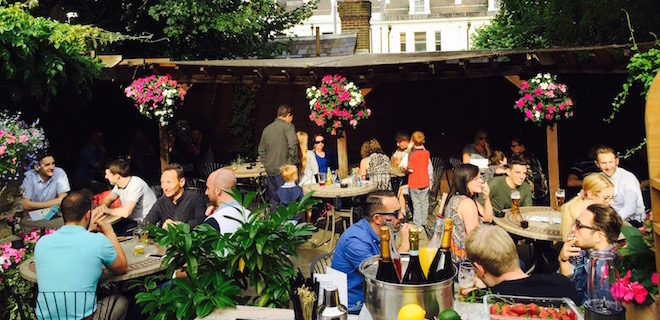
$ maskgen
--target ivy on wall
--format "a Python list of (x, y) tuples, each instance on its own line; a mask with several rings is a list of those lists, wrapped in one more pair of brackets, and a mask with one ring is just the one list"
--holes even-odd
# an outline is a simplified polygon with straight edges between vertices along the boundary
[(255, 97), (257, 91), (259, 87), (252, 85), (236, 84), (233, 88), (233, 94), (234, 100), (232, 117), (228, 121), (228, 132), (237, 139), (237, 146), (235, 151), (240, 154), (254, 153), (255, 149), (253, 131), (253, 127), (255, 119), (254, 111), (256, 110)]

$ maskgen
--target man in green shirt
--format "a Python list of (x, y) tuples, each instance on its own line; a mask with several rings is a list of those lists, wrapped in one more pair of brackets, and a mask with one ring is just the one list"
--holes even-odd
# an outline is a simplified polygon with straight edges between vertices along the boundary
[(489, 182), (491, 203), (494, 211), (499, 211), (510, 208), (512, 207), (511, 192), (515, 190), (520, 191), (520, 206), (532, 206), (532, 195), (530, 185), (525, 181), (527, 174), (527, 168), (525, 159), (521, 156), (513, 155), (508, 163), (506, 171), (506, 176), (499, 176), (492, 178)]

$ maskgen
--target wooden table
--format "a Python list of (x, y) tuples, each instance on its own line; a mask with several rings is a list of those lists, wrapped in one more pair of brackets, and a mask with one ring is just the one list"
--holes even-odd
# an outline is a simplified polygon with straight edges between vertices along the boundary
[(264, 166), (259, 162), (253, 162), (251, 163), (247, 163), (232, 165), (224, 167), (226, 169), (231, 170), (235, 175), (237, 179), (252, 178), (257, 178), (261, 176), (265, 176), (266, 174)]
[(365, 195), (377, 189), (375, 183), (368, 183), (364, 182), (361, 186), (354, 185), (350, 185), (346, 188), (342, 188), (338, 185), (334, 184), (330, 186), (326, 185), (322, 186), (318, 184), (309, 184), (302, 186), (303, 192), (306, 194), (313, 191), (313, 197), (331, 199), (352, 197)]
[[(150, 254), (159, 254), (163, 255), (166, 249), (151, 241), (145, 247), (145, 254), (137, 256), (134, 255), (133, 248), (137, 243), (130, 239), (120, 243), (126, 255), (128, 266), (128, 272), (123, 275), (115, 275), (103, 266), (100, 282), (118, 282), (138, 278), (156, 273), (166, 269), (168, 267), (162, 265), (162, 259), (158, 257), (151, 257)], [(37, 282), (37, 277), (35, 267), (34, 256), (21, 264), (19, 268), (19, 272), (24, 279), (33, 282)]]
[(511, 209), (504, 209), (505, 216), (501, 218), (495, 217), (493, 219), (494, 223), (501, 227), (508, 232), (519, 236), (535, 240), (550, 241), (562, 241), (560, 232), (561, 214), (559, 211), (555, 211), (552, 207), (520, 207), (520, 212), (523, 218), (529, 222), (529, 227), (525, 229), (521, 228), (519, 221), (515, 220), (511, 213)]
[[(64, 225), (64, 221), (61, 215), (61, 212), (59, 212), (49, 220), (40, 220), (34, 221), (30, 218), (29, 214), (24, 214), (20, 222), (21, 229), (26, 232), (29, 232), (33, 229), (58, 229)], [(104, 219), (107, 223), (113, 224), (117, 223), (122, 218), (119, 216), (115, 216), (107, 214)]]

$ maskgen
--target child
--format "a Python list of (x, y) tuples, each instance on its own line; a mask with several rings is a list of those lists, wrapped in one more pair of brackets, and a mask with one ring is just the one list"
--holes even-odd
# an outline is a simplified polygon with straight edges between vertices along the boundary
[[(281, 204), (286, 206), (291, 202), (296, 201), (300, 201), (303, 196), (303, 192), (301, 187), (295, 184), (298, 178), (298, 170), (296, 166), (292, 165), (285, 165), (281, 167), (281, 174), (285, 182), (276, 192)], [(293, 217), (292, 219), (296, 221), (300, 219), (300, 215)]]
[(424, 134), (420, 131), (416, 131), (412, 135), (413, 148), (409, 156), (408, 165), (408, 170), (410, 174), (408, 178), (408, 184), (413, 205), (413, 224), (420, 228), (424, 226), (427, 220), (429, 203), (429, 189), (430, 185), (429, 172), (430, 153), (423, 146), (425, 138)]

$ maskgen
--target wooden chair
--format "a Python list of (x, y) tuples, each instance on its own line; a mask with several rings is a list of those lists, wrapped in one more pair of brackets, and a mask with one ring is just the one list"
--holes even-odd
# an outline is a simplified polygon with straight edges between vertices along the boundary
[(327, 266), (331, 266), (332, 260), (333, 254), (334, 256), (334, 251), (332, 251), (320, 255), (316, 257), (315, 257), (310, 266), (310, 277), (311, 277), (316, 273), (320, 273), (325, 274), (326, 272), (326, 268)]
[(332, 223), (331, 232), (331, 236), (330, 243), (328, 248), (328, 252), (332, 252), (334, 248), (333, 246), (336, 230), (335, 232), (336, 222), (341, 220), (345, 231), (347, 229), (346, 222), (346, 218), (350, 219), (349, 220), (349, 228), (353, 223), (353, 207), (347, 210), (337, 209), (333, 206), (332, 209), (327, 211), (326, 222), (322, 238), (320, 239), (325, 239), (325, 236), (328, 231), (329, 224)]

